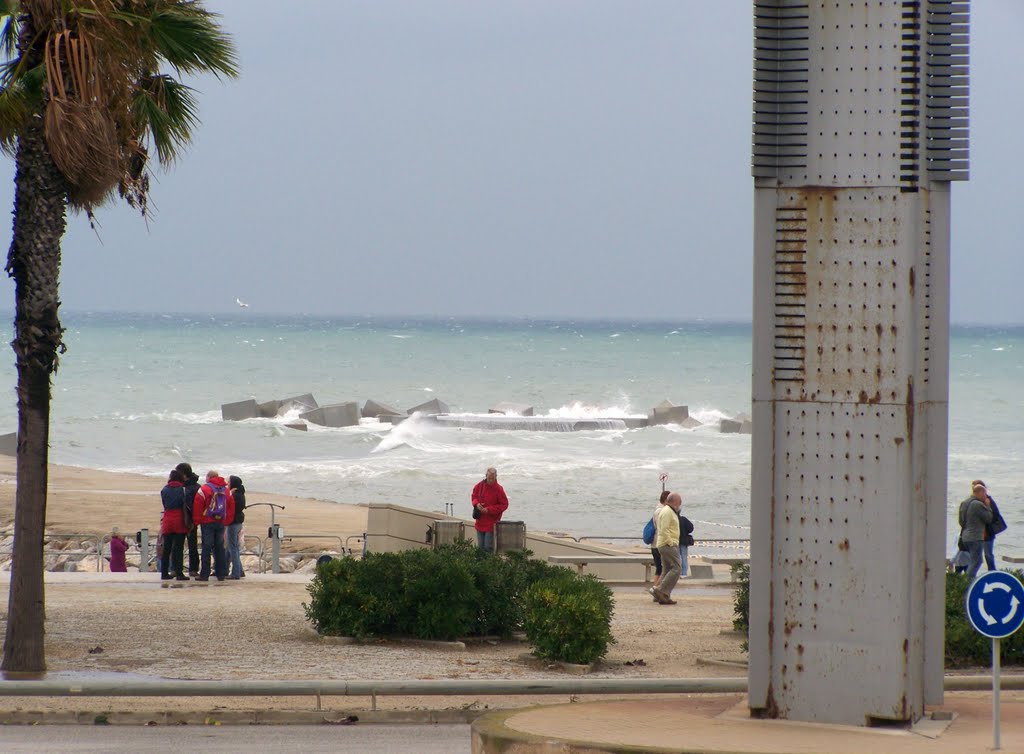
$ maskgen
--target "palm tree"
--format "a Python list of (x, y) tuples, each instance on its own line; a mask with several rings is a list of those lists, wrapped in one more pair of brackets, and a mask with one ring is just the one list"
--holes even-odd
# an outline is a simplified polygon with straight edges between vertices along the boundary
[(3, 671), (39, 672), (45, 669), (44, 628), (43, 542), (46, 504), (51, 373), (57, 372), (58, 354), (64, 352), (58, 292), (61, 245), (68, 208), (86, 213), (91, 222), (95, 208), (118, 195), (146, 216), (150, 149), (161, 164), (171, 164), (198, 122), (194, 91), (160, 68), (181, 76), (206, 72), (231, 77), (238, 75), (234, 46), (218, 25), (218, 16), (205, 10), (200, 0), (0, 0), (0, 49), (5, 57), (0, 70), (0, 147), (16, 159), (13, 233), (6, 270), (16, 283), (15, 339), (12, 343), (17, 363), (18, 440), (15, 538), (2, 666)]

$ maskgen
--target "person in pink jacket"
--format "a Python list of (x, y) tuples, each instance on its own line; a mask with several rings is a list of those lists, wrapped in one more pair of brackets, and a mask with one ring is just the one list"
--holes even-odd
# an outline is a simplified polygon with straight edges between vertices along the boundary
[(494, 551), (494, 529), (496, 524), (501, 518), (509, 504), (505, 491), (497, 481), (497, 470), (492, 467), (487, 469), (485, 479), (475, 485), (472, 492), (471, 499), (473, 506), (474, 525), (476, 530), (478, 547), (486, 551)]
[(110, 572), (127, 572), (126, 561), (126, 552), (128, 548), (128, 543), (120, 536), (118, 527), (113, 527), (110, 540)]

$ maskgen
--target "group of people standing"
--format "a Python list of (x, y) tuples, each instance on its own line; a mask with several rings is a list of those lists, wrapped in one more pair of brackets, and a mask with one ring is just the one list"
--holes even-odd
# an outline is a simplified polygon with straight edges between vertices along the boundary
[[(163, 540), (163, 554), (160, 565), (162, 580), (209, 581), (211, 574), (219, 581), (244, 578), (245, 574), (241, 562), (241, 537), (246, 505), (244, 485), (239, 477), (231, 475), (227, 481), (215, 470), (207, 471), (205, 483), (201, 483), (189, 463), (181, 463), (170, 472), (168, 480), (160, 493), (163, 510), (160, 529)], [(184, 569), (184, 553), (186, 542), (188, 546), (188, 576)]]
[(958, 513), (958, 520), (962, 530), (958, 541), (958, 552), (953, 561), (954, 569), (958, 572), (966, 571), (969, 577), (973, 579), (977, 574), (984, 560), (989, 571), (996, 570), (994, 551), (994, 537), (1006, 530), (1007, 525), (1000, 512), (995, 500), (988, 494), (987, 485), (981, 480), (973, 480), (971, 484), (972, 488), (972, 495), (961, 502)]
[(677, 604), (675, 600), (671, 599), (671, 594), (679, 578), (688, 574), (688, 548), (694, 541), (692, 537), (693, 523), (680, 512), (682, 500), (680, 493), (663, 490), (652, 519), (655, 532), (651, 550), (656, 570), (653, 586), (648, 590), (656, 602), (665, 605)]

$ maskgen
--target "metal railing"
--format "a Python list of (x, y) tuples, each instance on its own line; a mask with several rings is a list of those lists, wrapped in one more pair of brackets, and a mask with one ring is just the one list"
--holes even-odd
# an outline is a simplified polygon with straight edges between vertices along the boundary
[(76, 540), (80, 543), (85, 542), (95, 543), (94, 550), (83, 548), (70, 549), (44, 547), (43, 551), (44, 561), (50, 557), (66, 555), (75, 557), (76, 561), (80, 561), (91, 555), (95, 555), (97, 559), (97, 572), (103, 571), (104, 558), (102, 550), (103, 544), (109, 542), (110, 535), (103, 536), (86, 533), (63, 533), (61, 534), (48, 534), (44, 537), (49, 541), (58, 540)]
[[(484, 680), (388, 680), (366, 681), (328, 680), (182, 680), (162, 679), (78, 679), (0, 680), (0, 697), (193, 697), (274, 696), (315, 696), (318, 710), (322, 696), (366, 696), (372, 698), (372, 709), (376, 710), (376, 696), (506, 696), (717, 693), (747, 693), (747, 678), (582, 679)], [(989, 675), (964, 676), (946, 675), (943, 688), (948, 691), (974, 691), (991, 689), (992, 679)], [(1024, 690), (1024, 674), (1001, 676), (1000, 688), (1010, 690)]]

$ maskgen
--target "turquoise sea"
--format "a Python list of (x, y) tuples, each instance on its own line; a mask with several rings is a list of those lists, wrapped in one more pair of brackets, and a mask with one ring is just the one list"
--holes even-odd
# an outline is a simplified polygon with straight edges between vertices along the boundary
[[(751, 329), (748, 324), (650, 322), (272, 317), (241, 312), (231, 316), (65, 313), (67, 351), (54, 381), (50, 460), (56, 463), (154, 475), (154, 497), (167, 471), (180, 461), (241, 476), (250, 489), (343, 502), (390, 502), (439, 511), (448, 503), (468, 516), (470, 487), (494, 464), (511, 500), (510, 519), (523, 520), (531, 530), (568, 532), (574, 535), (638, 536), (661, 488), (658, 475), (668, 473), (668, 487), (683, 491), (685, 511), (698, 523), (697, 536), (748, 536), (750, 436), (719, 434), (716, 420), (750, 410)], [(997, 541), (997, 553), (1024, 555), (1024, 326), (952, 329), (949, 454), (950, 552), (955, 538), (955, 505), (966, 495), (971, 478), (986, 479), (1011, 528)], [(312, 392), (321, 404), (372, 399), (403, 410), (435, 397), (448, 403), (452, 412), (482, 414), (501, 400), (533, 405), (538, 415), (591, 418), (642, 415), (665, 398), (687, 406), (707, 426), (548, 432), (444, 428), (417, 418), (394, 427), (369, 422), (358, 427), (300, 432), (283, 427), (285, 419), (221, 422), (220, 404), (253, 397), (262, 401)], [(16, 429), (13, 355), (3, 373), (6, 400), (0, 406), (0, 432)]]

